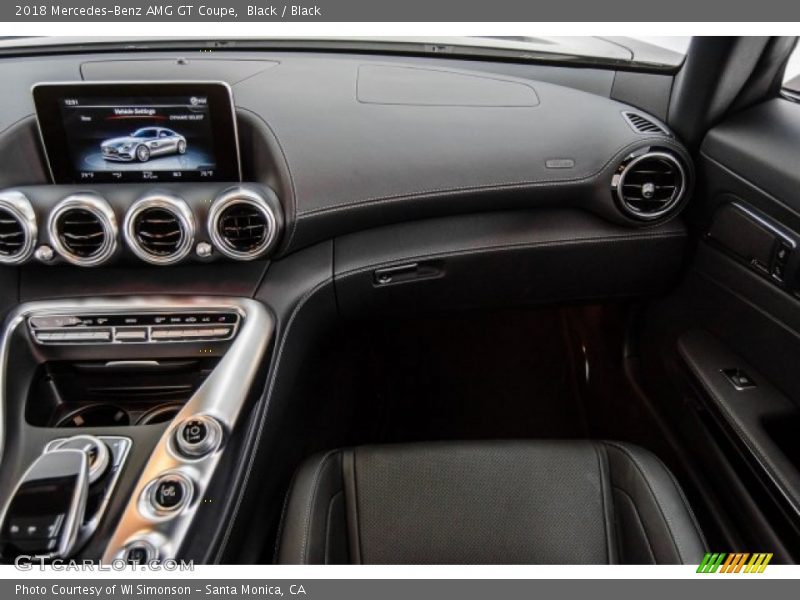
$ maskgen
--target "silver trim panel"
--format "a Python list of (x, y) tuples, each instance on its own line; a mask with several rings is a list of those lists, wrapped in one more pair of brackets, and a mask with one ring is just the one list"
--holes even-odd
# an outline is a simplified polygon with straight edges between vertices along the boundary
[[(48, 314), (36, 312), (28, 317), (28, 325), (32, 339), (38, 344), (44, 345), (105, 344), (123, 344), (127, 345), (159, 343), (225, 342), (234, 338), (237, 334), (243, 315), (238, 311), (202, 311), (207, 314), (228, 315), (235, 316), (235, 322), (221, 324), (207, 323), (168, 325), (135, 324), (124, 326), (117, 325), (77, 327), (67, 325), (79, 321), (77, 314)], [(64, 327), (41, 325), (44, 317), (60, 319)], [(177, 316), (186, 314), (193, 315), (194, 311), (170, 311), (168, 315)], [(95, 311), (99, 314), (118, 315), (121, 311)], [(139, 311), (135, 316), (145, 316), (149, 313), (156, 312), (160, 315), (162, 311)]]
[[(180, 261), (191, 253), (195, 236), (195, 221), (194, 214), (183, 199), (171, 194), (154, 192), (147, 194), (136, 201), (128, 210), (124, 220), (123, 235), (127, 245), (136, 256), (149, 263), (157, 265), (168, 265)], [(135, 226), (137, 218), (145, 211), (153, 208), (165, 210), (175, 216), (181, 229), (181, 240), (174, 254), (163, 256), (153, 254), (144, 247), (140, 245), (136, 238)]]
[[(48, 230), (53, 248), (63, 259), (72, 264), (86, 267), (99, 265), (105, 262), (113, 255), (117, 248), (117, 240), (119, 232), (115, 214), (105, 199), (95, 193), (77, 193), (69, 196), (60, 201), (52, 210), (48, 218)], [(60, 217), (69, 210), (85, 210), (94, 215), (100, 222), (104, 232), (104, 241), (97, 253), (88, 257), (81, 257), (74, 254), (63, 244), (58, 231), (58, 222)]]
[[(208, 215), (207, 224), (209, 235), (214, 245), (221, 253), (229, 258), (237, 260), (253, 260), (263, 255), (272, 245), (277, 235), (277, 222), (274, 212), (268, 203), (258, 191), (246, 186), (235, 186), (220, 193), (214, 200)], [(237, 204), (246, 204), (256, 209), (265, 218), (267, 231), (264, 239), (260, 245), (253, 250), (246, 252), (239, 251), (231, 246), (219, 231), (219, 220), (225, 210)]]
[(0, 264), (13, 265), (22, 263), (29, 259), (34, 252), (37, 242), (38, 230), (35, 213), (28, 198), (20, 192), (11, 190), (5, 191), (0, 196), (0, 208), (5, 209), (18, 221), (24, 233), (24, 242), (21, 250), (16, 254), (9, 256), (0, 255)]

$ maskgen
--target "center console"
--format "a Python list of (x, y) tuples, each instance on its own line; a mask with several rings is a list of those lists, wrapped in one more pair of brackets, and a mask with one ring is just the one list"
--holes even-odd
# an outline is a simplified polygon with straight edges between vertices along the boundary
[(28, 161), (40, 162), (48, 178), (4, 177), (10, 187), (0, 190), (0, 266), (3, 283), (15, 282), (18, 302), (4, 322), (0, 350), (0, 562), (12, 562), (20, 556), (139, 562), (177, 557), (200, 509), (213, 501), (212, 478), (239, 453), (237, 433), (246, 426), (241, 414), (254, 404), (268, 362), (266, 356), (275, 325), (271, 310), (252, 297), (281, 238), (284, 212), (261, 136), (248, 124), (239, 138), (239, 119), (228, 84), (213, 81), (154, 82), (77, 82), (36, 84), (32, 89), (39, 146), (26, 154)]
[(205, 494), (260, 373), (274, 328), (273, 317), (262, 303), (246, 298), (206, 297), (142, 297), (32, 302), (19, 306), (7, 321), (0, 347), (0, 404), (3, 408), (0, 485), (7, 493), (0, 522), (0, 557), (6, 563), (21, 555), (60, 558), (77, 556), (108, 561), (119, 559), (135, 562), (176, 557), (198, 507), (209, 500)]

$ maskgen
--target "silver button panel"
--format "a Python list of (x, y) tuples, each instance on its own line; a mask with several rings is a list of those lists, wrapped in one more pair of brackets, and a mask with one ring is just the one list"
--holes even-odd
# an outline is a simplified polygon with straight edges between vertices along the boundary
[(35, 315), (28, 319), (29, 331), (36, 342), (47, 345), (88, 344), (128, 344), (215, 341), (226, 341), (234, 338), (240, 325), (239, 313), (227, 312), (199, 312), (192, 313), (124, 314), (100, 315)]

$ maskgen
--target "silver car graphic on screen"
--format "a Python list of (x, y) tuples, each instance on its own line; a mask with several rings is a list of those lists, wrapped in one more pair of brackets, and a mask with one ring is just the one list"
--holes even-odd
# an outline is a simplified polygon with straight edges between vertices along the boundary
[(147, 127), (138, 129), (128, 136), (114, 138), (101, 142), (101, 149), (104, 159), (114, 161), (130, 161), (147, 162), (152, 157), (170, 154), (185, 154), (187, 149), (187, 142), (185, 137), (170, 129), (158, 127)]

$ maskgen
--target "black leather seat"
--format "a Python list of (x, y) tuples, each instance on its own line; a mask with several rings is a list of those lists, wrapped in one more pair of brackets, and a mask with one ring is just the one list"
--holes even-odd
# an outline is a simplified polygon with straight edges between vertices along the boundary
[(510, 441), (504, 442), (432, 443), (362, 447), (332, 451), (307, 460), (296, 473), (285, 505), (277, 557), (279, 563), (462, 564), (498, 564), (697, 563), (702, 560), (706, 545), (691, 509), (673, 476), (653, 454), (632, 445), (612, 442)]

